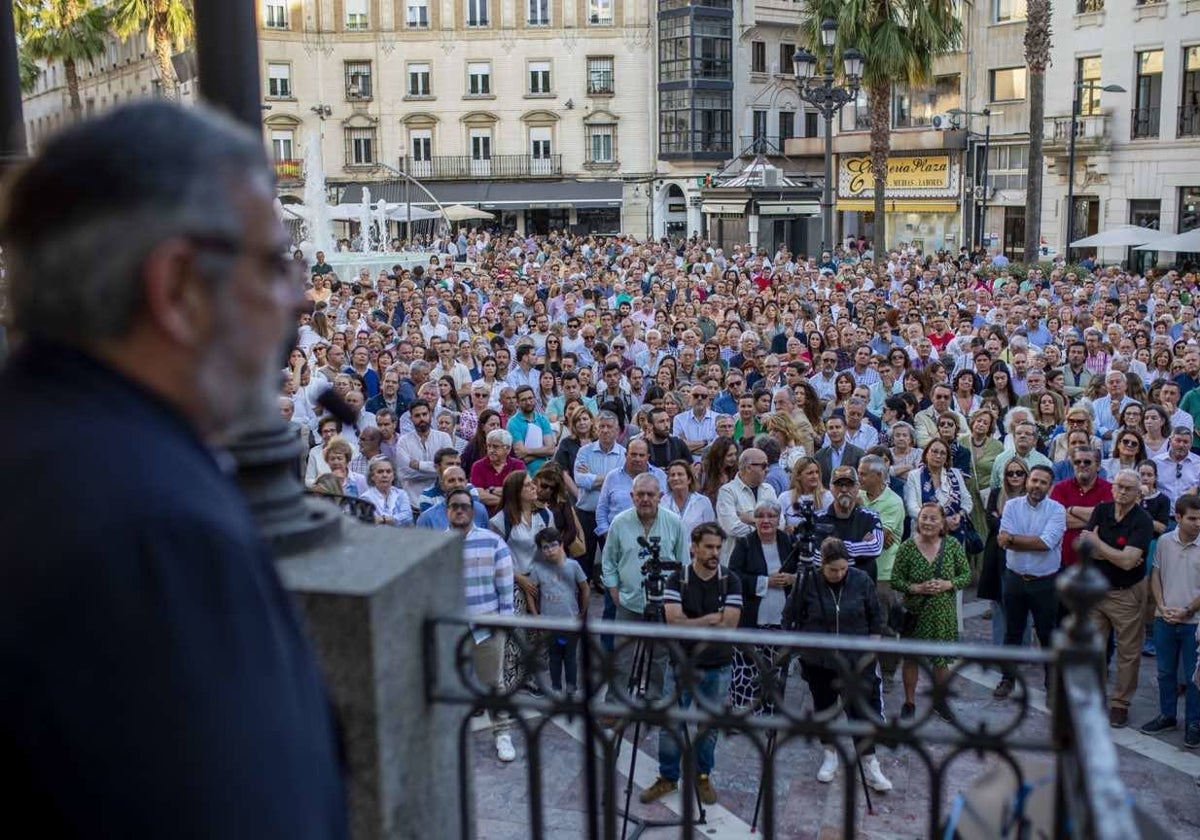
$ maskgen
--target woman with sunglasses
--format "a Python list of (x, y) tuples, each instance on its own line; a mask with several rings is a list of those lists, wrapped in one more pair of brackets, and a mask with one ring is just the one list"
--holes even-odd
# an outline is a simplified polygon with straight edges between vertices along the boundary
[[(985, 505), (987, 532), (976, 597), (991, 601), (992, 640), (995, 645), (1003, 644), (1006, 626), (1003, 605), (1003, 579), (1007, 563), (1006, 550), (998, 544), (997, 538), (1005, 504), (1012, 499), (1025, 495), (1029, 466), (1021, 457), (1013, 457), (1005, 465), (1000, 486), (990, 494)], [(1028, 641), (1028, 628), (1024, 640)]]
[(1141, 435), (1133, 429), (1122, 429), (1117, 432), (1112, 456), (1102, 462), (1102, 468), (1105, 474), (1115, 477), (1121, 469), (1137, 469), (1138, 464), (1147, 459), (1146, 451)]

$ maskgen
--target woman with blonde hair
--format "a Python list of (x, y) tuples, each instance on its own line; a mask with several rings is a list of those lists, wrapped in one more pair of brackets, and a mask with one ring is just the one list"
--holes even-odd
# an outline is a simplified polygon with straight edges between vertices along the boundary
[(783, 411), (777, 411), (767, 416), (764, 423), (765, 431), (779, 442), (781, 448), (780, 463), (784, 470), (790, 471), (796, 460), (808, 453), (803, 444), (800, 430), (792, 417)]
[(802, 503), (811, 503), (814, 513), (822, 513), (833, 503), (832, 493), (822, 485), (822, 477), (819, 463), (812, 456), (804, 456), (795, 461), (790, 474), (789, 488), (780, 495), (779, 500), (782, 509), (783, 529), (790, 534), (801, 521)]
[(1073, 431), (1085, 431), (1090, 435), (1092, 448), (1100, 451), (1101, 441), (1095, 434), (1094, 422), (1090, 403), (1080, 402), (1068, 409), (1065, 416), (1065, 430), (1052, 439), (1045, 454), (1054, 463), (1069, 458), (1068, 434)]

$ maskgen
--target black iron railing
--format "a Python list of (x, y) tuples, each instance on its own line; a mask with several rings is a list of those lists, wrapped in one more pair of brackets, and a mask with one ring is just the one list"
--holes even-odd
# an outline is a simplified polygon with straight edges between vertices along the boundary
[(1131, 139), (1159, 137), (1160, 124), (1160, 106), (1144, 106), (1133, 109), (1131, 115)]
[[(1092, 624), (1068, 620), (1051, 650), (744, 630), (691, 629), (655, 624), (604, 623), (603, 630), (615, 636), (615, 651), (605, 651), (595, 626), (587, 628), (581, 648), (580, 694), (557, 696), (545, 681), (543, 664), (547, 646), (558, 638), (580, 639), (578, 622), (523, 617), (435, 618), (426, 623), (426, 678), (430, 702), (460, 705), (465, 711), (507, 715), (514, 730), (523, 735), (527, 781), (527, 837), (546, 837), (545, 785), (579, 772), (553, 756), (554, 778), (547, 778), (546, 735), (553, 720), (576, 729), (585, 781), (577, 826), (554, 825), (592, 839), (621, 837), (629, 787), (624, 779), (623, 740), (651, 727), (739, 733), (749, 739), (761, 761), (761, 784), (753, 815), (748, 805), (735, 814), (772, 839), (780, 829), (777, 784), (788, 779), (775, 760), (785, 743), (833, 737), (844, 769), (841, 837), (856, 837), (862, 829), (856, 773), (857, 755), (846, 739), (912, 751), (928, 773), (928, 809), (912, 836), (943, 837), (950, 822), (972, 807), (963, 798), (970, 781), (954, 774), (958, 758), (973, 754), (1011, 773), (1014, 803), (1023, 801), (1017, 792), (1040, 782), (1028, 776), (1031, 756), (1054, 763), (1055, 825), (1039, 827), (1052, 836), (1125, 840), (1140, 837), (1117, 766), (1100, 678), (1102, 651)], [(750, 707), (733, 708), (726, 699), (679, 707), (680, 691), (695, 689), (701, 672), (695, 665), (697, 651), (716, 644), (736, 645), (762, 673), (760, 699)], [(923, 687), (915, 717), (907, 720), (881, 717), (866, 684), (858, 677), (886, 657), (917, 659)], [(511, 634), (520, 652), (521, 671), (539, 684), (542, 696), (525, 693), (523, 684), (494, 691), (473, 676), (470, 654), (481, 631)], [(675, 663), (675, 690), (657, 698), (632, 691), (617, 663), (644, 645), (666, 650)], [(1011, 673), (1018, 687), (1001, 716), (982, 717), (958, 701), (980, 665)], [(843, 686), (842, 701), (827, 713), (815, 714), (799, 673), (801, 661), (823, 655)], [(695, 796), (693, 742), (683, 738), (681, 837), (697, 837), (705, 815)], [(1086, 569), (1063, 575), (1059, 590), (1074, 615), (1086, 616), (1106, 590)], [(1041, 686), (1048, 679), (1052, 727), (1029, 726), (1032, 686)], [(462, 802), (472, 802), (469, 715), (460, 733)], [(932, 680), (931, 657), (949, 657), (954, 661), (944, 683)], [(1021, 805), (1009, 813), (1015, 836), (1034, 836), (1031, 824), (1021, 830)], [(432, 653), (449, 641), (457, 652), (454, 662), (437, 661)], [(858, 710), (857, 720), (840, 715), (847, 707)], [(771, 714), (758, 714), (765, 702), (775, 706)], [(521, 802), (511, 800), (512, 820)]]
[(1178, 124), (1177, 135), (1182, 137), (1185, 136), (1200, 136), (1200, 105), (1185, 105), (1178, 107)]
[(505, 179), (517, 178), (562, 177), (562, 163), (560, 154), (538, 157), (524, 155), (504, 154), (485, 157), (461, 156), (433, 156), (428, 159), (419, 160), (408, 156), (401, 158), (401, 170), (417, 178), (448, 180), (463, 180), (484, 178)]

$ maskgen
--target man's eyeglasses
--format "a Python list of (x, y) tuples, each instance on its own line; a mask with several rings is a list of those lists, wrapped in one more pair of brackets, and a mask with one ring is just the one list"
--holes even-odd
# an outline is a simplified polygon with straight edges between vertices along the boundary
[(548, 549), (559, 547), (561, 545), (561, 541), (557, 540), (549, 540), (542, 544), (543, 550)]
[(302, 283), (305, 273), (304, 265), (282, 251), (277, 252), (248, 249), (243, 242), (234, 238), (214, 234), (191, 236), (188, 240), (201, 249), (233, 257), (246, 256), (258, 262), (262, 267), (271, 272), (273, 279), (277, 281)]
[(757, 467), (766, 468), (768, 465), (768, 463), (764, 461), (762, 462), (754, 461), (756, 462), (748, 462), (745, 466), (753, 467)]
[(452, 503), (447, 503), (447, 510), (473, 510), (473, 505), (469, 503), (457, 502)]
[(1094, 464), (1094, 460), (1090, 459), (1084, 459), (1080, 460), (1076, 460), (1072, 462), (1074, 466), (1078, 467), (1081, 466), (1090, 466)]

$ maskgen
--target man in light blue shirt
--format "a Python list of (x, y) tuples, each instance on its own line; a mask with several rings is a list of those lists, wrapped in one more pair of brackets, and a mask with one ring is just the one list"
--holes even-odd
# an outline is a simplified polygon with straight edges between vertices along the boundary
[[(646, 602), (642, 570), (644, 560), (638, 539), (643, 537), (650, 541), (658, 537), (663, 562), (690, 563), (690, 554), (682, 521), (677, 515), (659, 505), (663, 490), (654, 475), (643, 473), (634, 478), (627, 494), (626, 508), (612, 520), (602, 557), (602, 583), (605, 589), (606, 603), (615, 605), (604, 616), (605, 620), (642, 621)], [(632, 666), (635, 645), (626, 643), (616, 655), (616, 675), (610, 683), (606, 700), (614, 700), (615, 686), (625, 686)], [(659, 645), (650, 666), (648, 697), (653, 699), (661, 695), (662, 675), (667, 662), (666, 647)], [(635, 442), (647, 449), (640, 439)]]
[(566, 400), (579, 399), (593, 416), (597, 413), (597, 404), (595, 398), (586, 396), (583, 392), (578, 375), (575, 371), (567, 371), (562, 374), (561, 384), (562, 394), (549, 400), (546, 409), (546, 414), (552, 423), (559, 422), (564, 418)]
[(699, 460), (700, 454), (716, 437), (716, 426), (717, 414), (709, 406), (710, 395), (706, 386), (698, 384), (692, 388), (691, 397), (693, 403), (692, 410), (678, 414), (674, 419), (672, 432), (678, 437), (682, 439), (692, 453), (695, 460)]
[(517, 364), (505, 377), (506, 382), (515, 389), (527, 385), (536, 391), (539, 385), (541, 371), (533, 367), (534, 349), (533, 344), (524, 344), (517, 347), (515, 354)]
[(1095, 433), (1101, 440), (1106, 456), (1111, 450), (1111, 439), (1115, 431), (1120, 425), (1120, 414), (1126, 405), (1137, 402), (1127, 395), (1127, 382), (1125, 374), (1118, 370), (1109, 370), (1105, 376), (1105, 384), (1108, 396), (1097, 399), (1093, 402), (1093, 415), (1095, 423)]
[[(1062, 541), (1066, 532), (1066, 511), (1061, 504), (1048, 497), (1053, 481), (1053, 470), (1039, 463), (1031, 467), (1026, 480), (1026, 496), (1011, 499), (1005, 503), (997, 539), (998, 545), (1006, 551), (1006, 567), (1003, 590), (1003, 604), (1006, 623), (1005, 645), (1021, 646), (1030, 615), (1040, 643), (1044, 649), (1049, 649), (1058, 618), (1056, 578), (1062, 564)], [(994, 699), (1004, 699), (1011, 694), (1015, 682), (1007, 671), (993, 692)]]
[(606, 536), (612, 521), (621, 512), (629, 508), (633, 502), (631, 494), (634, 481), (640, 474), (648, 473), (657, 479), (662, 493), (667, 493), (666, 475), (663, 471), (649, 463), (649, 445), (645, 438), (637, 438), (627, 444), (623, 468), (610, 472), (600, 493), (596, 510), (596, 534), (601, 537)]
[(556, 436), (548, 418), (536, 411), (536, 402), (533, 388), (522, 385), (517, 390), (518, 413), (508, 420), (507, 430), (513, 439), (513, 455), (525, 461), (527, 470), (530, 476), (535, 475), (537, 471), (556, 450)]

